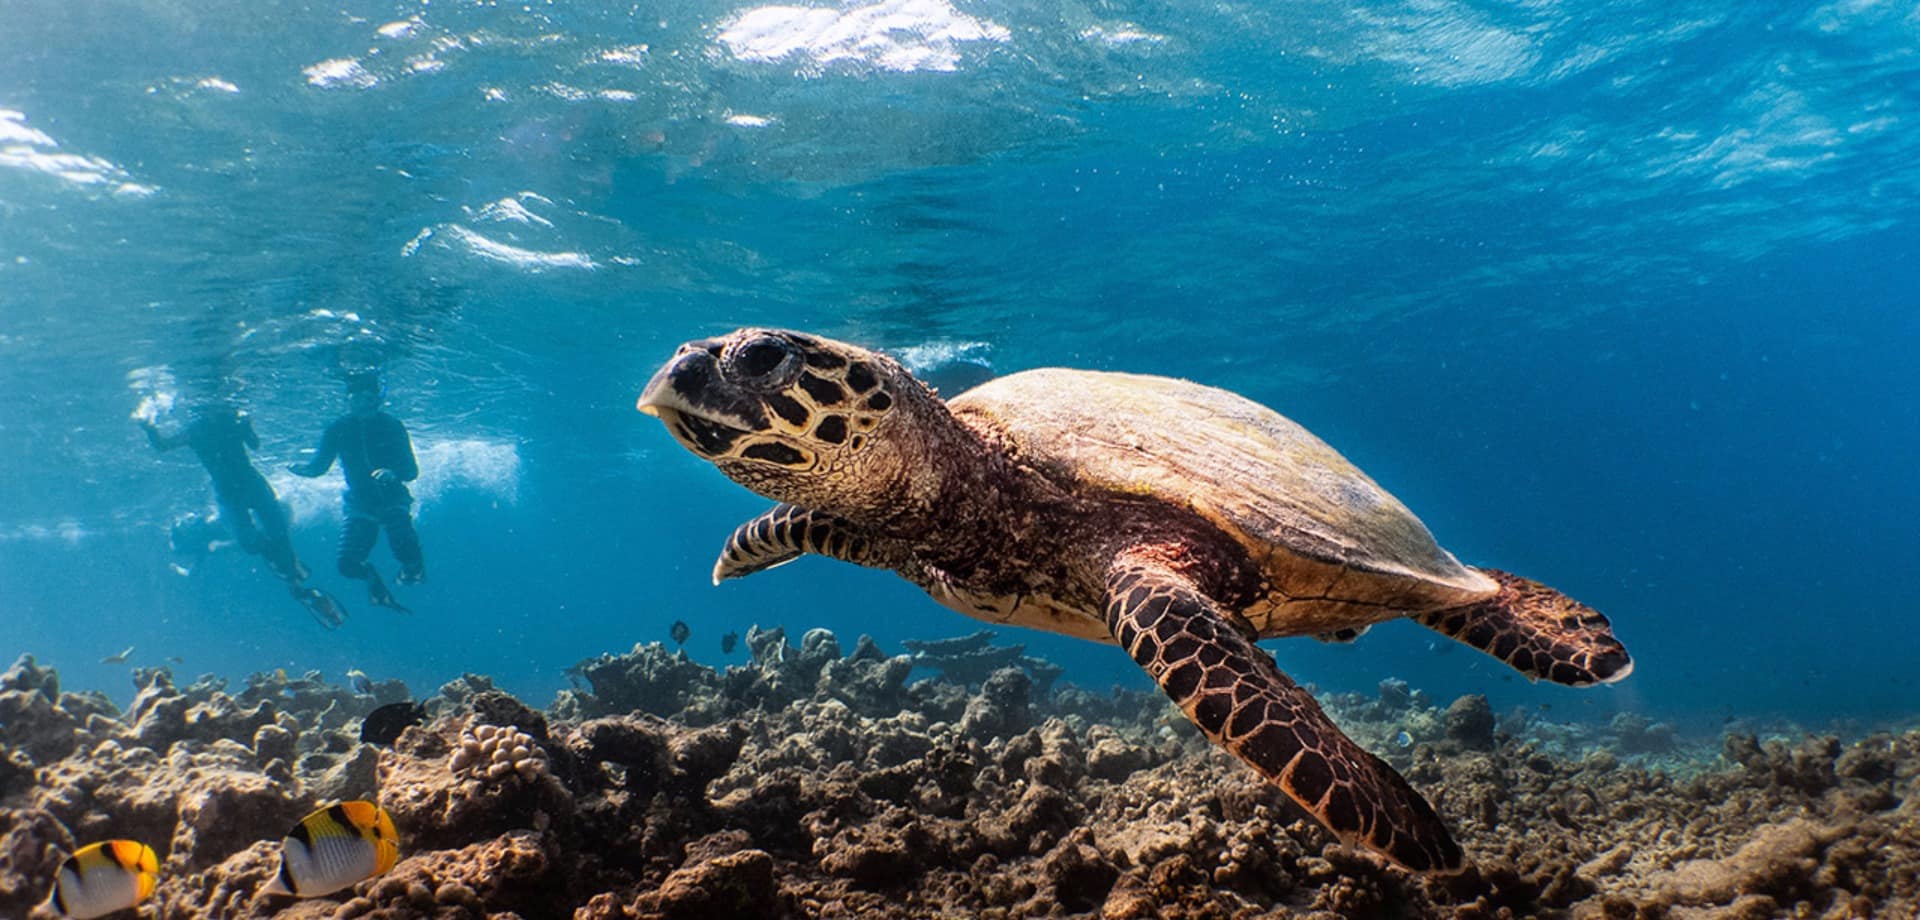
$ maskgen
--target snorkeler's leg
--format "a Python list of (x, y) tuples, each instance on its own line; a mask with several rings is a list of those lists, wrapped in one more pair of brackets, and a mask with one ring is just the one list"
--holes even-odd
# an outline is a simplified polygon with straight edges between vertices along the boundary
[(270, 489), (265, 489), (266, 500), (263, 504), (256, 495), (252, 504), (244, 505), (238, 502), (220, 503), (221, 515), (243, 549), (262, 558), (277, 576), (293, 585), (299, 585), (309, 574), (294, 556), (284, 512), (272, 496)]
[(348, 506), (340, 540), (338, 564), (339, 570), (346, 577), (360, 579), (368, 584), (369, 603), (403, 612), (411, 612), (397, 601), (376, 569), (366, 561), (379, 534), (381, 522), (364, 511)]
[(296, 558), (291, 540), (287, 510), (262, 482), (262, 488), (251, 508), (253, 518), (258, 527), (261, 540), (260, 554), (269, 564), (278, 576), (295, 586), (304, 582), (310, 573)]
[(216, 502), (220, 520), (225, 524), (237, 543), (245, 552), (258, 555), (263, 554), (267, 540), (256, 525), (248, 507), (241, 502), (221, 495)]
[(295, 556), (291, 543), (285, 536), (267, 538), (262, 547), (261, 554), (278, 577), (293, 585), (298, 585), (305, 581), (309, 573), (299, 562)]
[(378, 579), (377, 573), (366, 561), (379, 535), (379, 522), (354, 509), (347, 509), (338, 544), (337, 566), (339, 573), (348, 578), (366, 580), (370, 577)]
[(424, 557), (420, 541), (411, 518), (410, 506), (400, 505), (385, 510), (382, 515), (385, 523), (389, 547), (397, 561), (401, 563), (402, 567), (397, 579), (403, 585), (419, 584), (425, 581)]
[(267, 557), (281, 576), (294, 585), (304, 583), (310, 575), (309, 569), (297, 559), (291, 540), (291, 514), (289, 506), (280, 499), (263, 477), (259, 480), (254, 508), (257, 520), (267, 542)]

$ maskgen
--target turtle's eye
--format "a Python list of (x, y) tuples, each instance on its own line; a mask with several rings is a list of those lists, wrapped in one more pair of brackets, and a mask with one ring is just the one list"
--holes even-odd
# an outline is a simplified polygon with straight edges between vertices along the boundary
[(789, 384), (803, 362), (794, 348), (783, 339), (773, 336), (761, 336), (740, 344), (729, 351), (725, 359), (728, 370), (741, 381), (766, 389), (777, 389)]

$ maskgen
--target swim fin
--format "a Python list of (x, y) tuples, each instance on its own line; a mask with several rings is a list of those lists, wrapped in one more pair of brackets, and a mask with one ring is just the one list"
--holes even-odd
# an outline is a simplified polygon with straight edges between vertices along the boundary
[(410, 608), (400, 604), (381, 578), (369, 568), (367, 578), (369, 594), (369, 602), (375, 605), (388, 608), (401, 613), (411, 613)]
[(347, 616), (345, 611), (331, 595), (319, 589), (310, 587), (295, 587), (292, 593), (308, 610), (324, 628), (333, 629), (343, 625)]

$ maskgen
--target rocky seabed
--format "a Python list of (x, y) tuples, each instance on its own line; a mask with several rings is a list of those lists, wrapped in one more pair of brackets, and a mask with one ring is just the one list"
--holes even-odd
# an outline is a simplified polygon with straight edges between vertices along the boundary
[[(1443, 706), (1393, 680), (1374, 694), (1324, 697), (1329, 713), (1360, 742), (1392, 762), (1447, 818), (1473, 862), (1462, 876), (1419, 879), (1342, 848), (1278, 792), (1207, 741), (1158, 695), (1054, 686), (1058, 668), (972, 636), (888, 656), (863, 636), (850, 654), (824, 629), (807, 632), (796, 647), (779, 628), (749, 633), (750, 663), (716, 671), (655, 643), (576, 665), (578, 685), (538, 711), (470, 674), (423, 701), (431, 717), (385, 748), (359, 741), (359, 720), (377, 706), (410, 696), (396, 681), (360, 694), (310, 675), (255, 675), (239, 690), (207, 677), (181, 688), (166, 668), (135, 671), (138, 693), (124, 713), (98, 693), (61, 693), (56, 675), (25, 656), (0, 678), (0, 918), (41, 920), (56, 867), (75, 847), (114, 836), (146, 841), (161, 855), (161, 884), (137, 915), (152, 918), (375, 918), (645, 920), (660, 918), (1578, 918), (1916, 918), (1920, 906), (1920, 732), (1874, 734), (1845, 744), (1834, 736), (1728, 734), (1715, 749), (1690, 748), (1665, 727), (1625, 716), (1604, 727), (1559, 724), (1518, 712), (1497, 717), (1478, 696)], [(403, 858), (390, 873), (324, 899), (262, 895), (287, 828), (316, 806), (357, 797), (379, 802), (400, 828)]]

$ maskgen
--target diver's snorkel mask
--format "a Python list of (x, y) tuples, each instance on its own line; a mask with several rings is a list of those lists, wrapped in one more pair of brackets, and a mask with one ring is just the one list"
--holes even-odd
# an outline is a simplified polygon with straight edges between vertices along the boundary
[(388, 392), (384, 383), (370, 377), (356, 377), (349, 380), (347, 390), (349, 405), (355, 411), (362, 411), (363, 405), (366, 411), (376, 410), (383, 403)]

